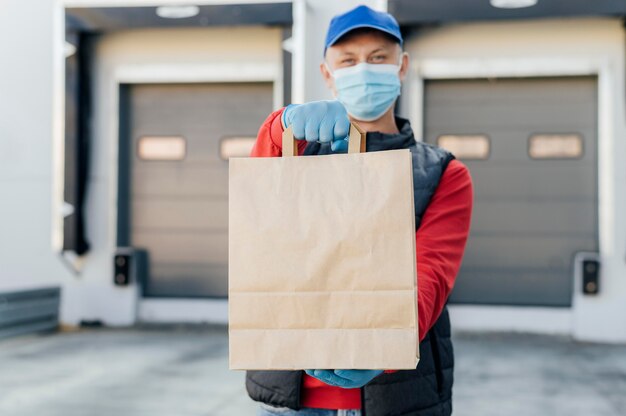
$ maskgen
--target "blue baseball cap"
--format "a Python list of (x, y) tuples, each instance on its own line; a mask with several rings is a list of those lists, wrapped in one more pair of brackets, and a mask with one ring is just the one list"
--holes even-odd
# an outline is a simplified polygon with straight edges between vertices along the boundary
[(335, 16), (330, 22), (325, 41), (324, 55), (328, 47), (334, 44), (344, 35), (350, 31), (359, 28), (371, 28), (379, 30), (388, 34), (397, 39), (401, 47), (403, 40), (398, 22), (391, 14), (374, 10), (364, 5), (360, 5), (345, 13)]

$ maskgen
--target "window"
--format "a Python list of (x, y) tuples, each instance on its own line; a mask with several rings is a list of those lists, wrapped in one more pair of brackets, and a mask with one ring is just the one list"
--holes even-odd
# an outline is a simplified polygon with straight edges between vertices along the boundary
[(176, 161), (185, 159), (186, 149), (186, 142), (184, 137), (178, 136), (145, 136), (138, 139), (137, 154), (140, 159), (154, 161)]
[(465, 159), (484, 160), (489, 157), (490, 149), (490, 143), (489, 138), (485, 135), (442, 135), (437, 138), (437, 145), (453, 153), (458, 159)]
[(232, 157), (247, 157), (249, 156), (256, 139), (255, 137), (226, 137), (221, 139), (220, 146), (220, 156), (223, 160), (227, 160)]
[(529, 156), (534, 159), (574, 159), (581, 158), (583, 154), (583, 143), (582, 136), (578, 134), (532, 134), (529, 139), (529, 144), (528, 148)]

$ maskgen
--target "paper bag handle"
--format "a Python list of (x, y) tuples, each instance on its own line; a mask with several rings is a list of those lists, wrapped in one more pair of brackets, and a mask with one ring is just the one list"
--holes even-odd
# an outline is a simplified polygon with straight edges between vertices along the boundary
[[(366, 133), (355, 123), (350, 123), (348, 146), (348, 153), (365, 153), (366, 138)], [(284, 130), (282, 137), (282, 156), (284, 157), (297, 156), (297, 148), (296, 141), (293, 135), (292, 127), (290, 126)]]

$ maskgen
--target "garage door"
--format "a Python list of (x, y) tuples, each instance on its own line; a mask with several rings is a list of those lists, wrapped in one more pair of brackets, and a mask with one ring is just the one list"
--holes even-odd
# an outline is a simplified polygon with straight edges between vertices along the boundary
[(425, 140), (451, 149), (470, 169), (475, 184), (475, 205), (467, 249), (451, 302), (456, 303), (562, 306), (571, 305), (574, 254), (578, 251), (598, 251), (597, 227), (596, 79), (591, 77), (471, 80), (440, 80), (427, 82), (425, 88)]
[(148, 250), (149, 274), (143, 295), (153, 297), (227, 297), (228, 223), (228, 155), (247, 154), (262, 122), (272, 110), (272, 83), (254, 83), (236, 84), (217, 84), (128, 85), (128, 118), (132, 156), (130, 160), (130, 245)]

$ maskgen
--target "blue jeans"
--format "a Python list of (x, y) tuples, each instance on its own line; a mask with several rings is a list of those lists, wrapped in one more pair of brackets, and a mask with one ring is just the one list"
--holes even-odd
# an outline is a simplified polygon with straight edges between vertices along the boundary
[(256, 416), (335, 416), (361, 416), (361, 412), (360, 409), (334, 410), (315, 408), (302, 408), (298, 411), (283, 407), (275, 407), (261, 402)]

